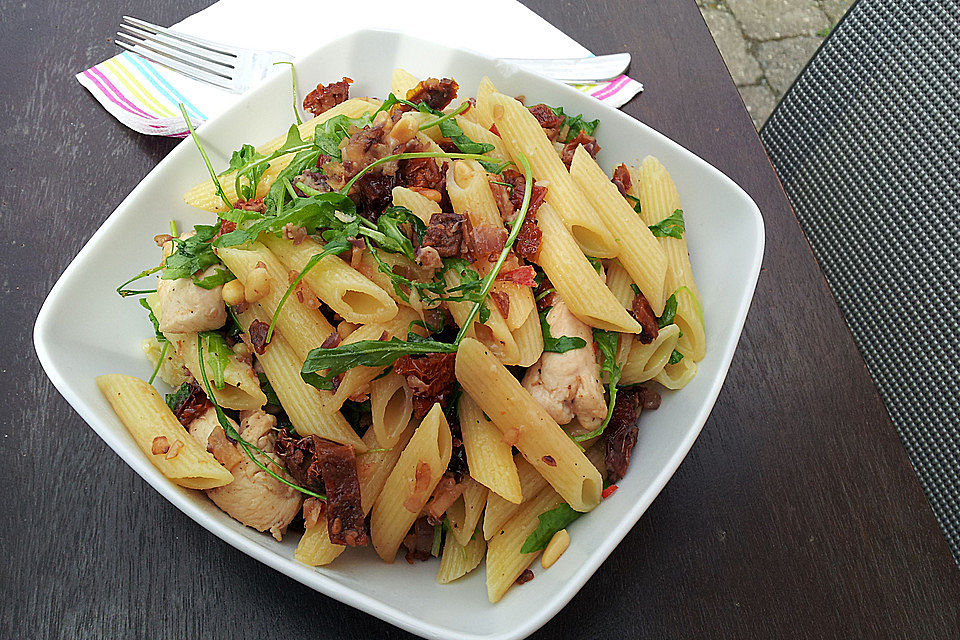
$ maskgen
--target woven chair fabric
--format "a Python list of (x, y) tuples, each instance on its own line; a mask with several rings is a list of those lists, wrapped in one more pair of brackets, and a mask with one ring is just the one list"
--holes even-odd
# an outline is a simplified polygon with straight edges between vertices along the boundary
[(960, 0), (860, 0), (835, 28), (760, 133), (808, 239), (876, 383), (956, 560), (960, 563), (960, 298), (960, 21)]

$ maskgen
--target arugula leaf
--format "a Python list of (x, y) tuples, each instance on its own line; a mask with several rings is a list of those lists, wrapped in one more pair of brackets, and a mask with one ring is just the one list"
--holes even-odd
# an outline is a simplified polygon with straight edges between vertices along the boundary
[(441, 550), (441, 546), (443, 530), (443, 523), (439, 523), (434, 526), (433, 539), (432, 543), (431, 554), (434, 557), (438, 557)]
[(304, 171), (315, 167), (321, 150), (315, 149), (298, 152), (287, 166), (278, 173), (277, 177), (270, 187), (264, 199), (266, 210), (278, 212), (283, 207), (289, 194), (285, 183), (290, 182)]
[(240, 245), (256, 240), (261, 233), (271, 233), (279, 237), (287, 224), (305, 227), (308, 234), (315, 233), (320, 228), (346, 229), (351, 223), (358, 223), (354, 202), (340, 193), (330, 192), (304, 198), (298, 198), (285, 210), (279, 215), (261, 218), (252, 224), (241, 227), (219, 237), (214, 243), (218, 247), (228, 247)]
[(407, 208), (400, 206), (390, 206), (377, 218), (377, 228), (383, 235), (386, 242), (379, 242), (382, 249), (394, 253), (403, 253), (409, 260), (415, 260), (415, 251), (412, 241), (399, 227), (403, 224), (410, 224), (418, 241), (422, 240), (426, 227), (421, 219), (416, 216)]
[(488, 320), (491, 312), (485, 301), (485, 297), (481, 293), (484, 284), (478, 272), (471, 268), (466, 260), (462, 258), (448, 258), (443, 260), (444, 265), (441, 272), (441, 276), (452, 270), (458, 277), (460, 284), (445, 290), (445, 295), (435, 299), (443, 301), (468, 301), (480, 304), (479, 315), (479, 321), (482, 325)]
[(600, 259), (592, 256), (587, 256), (588, 261), (597, 273), (598, 275), (603, 276), (603, 267), (602, 263)]
[(602, 434), (611, 420), (616, 401), (618, 386), (622, 373), (622, 367), (616, 360), (620, 333), (613, 331), (607, 331), (593, 328), (593, 336), (602, 357), (600, 368), (601, 378), (605, 372), (607, 374), (609, 393), (608, 407), (606, 416), (599, 426), (594, 431), (574, 437), (575, 442), (582, 442), (596, 437)]
[(634, 211), (638, 214), (642, 212), (640, 200), (637, 198), (628, 194), (623, 195), (628, 201), (632, 201), (634, 203), (633, 206)]
[(160, 278), (168, 280), (193, 277), (195, 273), (199, 272), (215, 264), (219, 264), (219, 260), (213, 250), (211, 241), (218, 231), (219, 226), (205, 225), (195, 225), (195, 235), (184, 240), (174, 239), (175, 250), (164, 261), (165, 267)]
[(393, 269), (381, 258), (377, 249), (367, 238), (366, 245), (371, 254), (378, 266), (378, 270), (389, 277), (394, 288), (396, 295), (405, 302), (409, 303), (410, 300), (408, 292), (403, 289), (406, 287), (411, 291), (417, 290), (425, 298), (432, 298), (424, 293), (428, 292), (438, 296), (443, 293), (445, 285), (443, 281), (437, 280), (426, 282), (412, 280), (393, 271)]
[[(405, 342), (395, 337), (388, 341), (375, 341), (369, 340), (341, 345), (333, 349), (315, 348), (308, 355), (301, 368), (301, 376), (305, 382), (320, 389), (332, 390), (332, 379), (352, 368), (360, 366), (385, 367), (391, 365), (402, 356), (409, 355), (435, 353), (455, 353), (456, 345), (427, 340), (415, 342)], [(325, 374), (319, 374), (322, 370), (327, 370)]]
[(373, 115), (388, 110), (397, 104), (402, 104), (412, 108), (422, 113), (440, 116), (444, 115), (442, 111), (431, 108), (423, 102), (418, 103), (414, 103), (405, 99), (399, 98), (392, 91)]
[(207, 364), (211, 367), (214, 386), (218, 389), (223, 389), (225, 385), (224, 375), (226, 367), (230, 364), (230, 358), (234, 353), (220, 333), (213, 331), (208, 331), (198, 334), (200, 338), (206, 340), (207, 350)]
[[(233, 152), (228, 168), (220, 176), (236, 171), (235, 186), (237, 195), (245, 200), (255, 197), (259, 181), (271, 161), (281, 156), (308, 150), (313, 150), (314, 141), (306, 142), (301, 138), (298, 127), (294, 124), (289, 129), (284, 143), (277, 149), (269, 154), (259, 154), (252, 145), (246, 144), (242, 145), (240, 149)], [(242, 183), (246, 178), (246, 184)]]
[(459, 150), (464, 153), (484, 154), (495, 149), (494, 144), (475, 142), (465, 135), (461, 127), (453, 120), (447, 120), (440, 123), (439, 128), (442, 135), (450, 139)]
[(635, 296), (641, 294), (641, 291), (638, 286), (634, 283), (630, 283), (630, 287)]
[(582, 131), (588, 135), (593, 135), (600, 123), (599, 119), (589, 121), (584, 119), (583, 115), (572, 116), (564, 112), (562, 107), (549, 107), (554, 114), (562, 118), (561, 129), (566, 125), (567, 131), (561, 142), (566, 143), (574, 139)]
[(191, 394), (191, 388), (189, 383), (185, 382), (175, 391), (165, 396), (165, 401), (168, 407), (173, 411), (184, 403)]
[(671, 365), (679, 363), (684, 357), (682, 353), (675, 349), (674, 349), (671, 354), (667, 364)]
[(139, 301), (141, 306), (147, 310), (149, 318), (155, 331), (155, 335), (156, 339), (159, 343), (163, 343), (167, 342), (167, 338), (160, 332), (158, 320), (152, 309), (146, 299), (141, 298)]
[(198, 278), (194, 277), (194, 284), (202, 288), (209, 290), (233, 280), (237, 278), (225, 266), (223, 269), (219, 269), (210, 275), (203, 278)]
[(663, 328), (674, 323), (677, 310), (677, 302), (676, 293), (673, 293), (667, 300), (664, 306), (664, 310), (662, 314), (658, 319), (658, 327)]
[(564, 353), (568, 351), (585, 347), (587, 343), (582, 338), (566, 336), (555, 337), (551, 335), (550, 328), (546, 318), (549, 308), (539, 312), (540, 322), (544, 345), (543, 352)]
[(131, 295), (148, 294), (156, 291), (155, 289), (149, 290), (141, 290), (123, 289), (128, 285), (151, 274), (155, 273), (164, 267), (162, 265), (150, 268), (143, 271), (129, 279), (117, 287), (116, 292), (122, 297), (127, 297)]
[(683, 216), (683, 210), (677, 209), (671, 215), (657, 223), (648, 227), (655, 237), (670, 237), (678, 239), (682, 239), (685, 230), (685, 226)]
[(352, 125), (361, 129), (372, 124), (372, 116), (365, 114), (357, 118), (351, 118), (342, 114), (329, 119), (318, 125), (315, 131), (313, 144), (324, 154), (338, 161), (342, 158), (339, 146), (342, 141), (350, 135), (349, 130)]
[(520, 552), (524, 554), (540, 551), (544, 549), (555, 534), (566, 527), (584, 514), (575, 510), (565, 503), (556, 508), (545, 512), (538, 516), (539, 523), (537, 528), (526, 540), (521, 548)]

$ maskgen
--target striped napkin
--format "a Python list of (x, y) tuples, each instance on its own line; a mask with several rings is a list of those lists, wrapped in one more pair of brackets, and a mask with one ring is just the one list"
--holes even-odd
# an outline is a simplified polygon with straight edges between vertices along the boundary
[[(434, 0), (355, 0), (346, 12), (340, 3), (312, 0), (222, 0), (172, 26), (181, 32), (235, 46), (285, 51), (298, 58), (337, 38), (361, 28), (391, 29), (458, 48), (466, 48), (494, 57), (539, 58), (582, 57), (592, 53), (515, 0), (460, 1), (439, 3)], [(186, 77), (126, 51), (75, 76), (111, 114), (128, 127), (145, 134), (181, 137), (186, 136), (186, 126), (177, 104), (182, 102), (196, 125), (230, 107), (240, 96)], [(609, 82), (576, 87), (610, 106), (618, 108), (644, 89), (641, 84), (623, 75)], [(136, 16), (152, 22), (150, 15)], [(278, 66), (278, 73), (289, 73)]]

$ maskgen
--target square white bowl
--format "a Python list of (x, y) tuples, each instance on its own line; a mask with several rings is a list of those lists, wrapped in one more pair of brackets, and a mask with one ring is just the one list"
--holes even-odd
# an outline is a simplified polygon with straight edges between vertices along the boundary
[[(445, 587), (434, 583), (436, 563), (383, 565), (370, 550), (346, 553), (328, 568), (311, 568), (293, 560), (296, 535), (280, 543), (234, 521), (199, 492), (180, 488), (164, 478), (142, 453), (95, 386), (96, 375), (118, 372), (148, 378), (151, 368), (138, 348), (141, 339), (151, 334), (142, 308), (133, 300), (120, 299), (114, 288), (128, 277), (157, 263), (151, 236), (165, 232), (172, 217), (185, 229), (196, 223), (211, 223), (212, 216), (185, 206), (180, 195), (207, 176), (200, 155), (188, 138), (154, 168), (102, 225), (56, 283), (38, 315), (34, 336), (38, 357), (55, 386), (102, 439), (163, 496), (202, 526), (252, 557), (325, 594), (424, 637), (463, 640), (511, 640), (529, 635), (556, 614), (577, 592), (642, 515), (678, 467), (704, 425), (722, 385), (740, 335), (758, 277), (764, 245), (763, 222), (757, 206), (732, 180), (698, 157), (647, 126), (567, 86), (480, 55), (392, 32), (365, 30), (334, 41), (295, 63), (301, 88), (347, 76), (356, 80), (351, 93), (383, 97), (389, 92), (392, 68), (400, 66), (420, 77), (453, 77), (460, 83), (462, 96), (473, 95), (481, 78), (488, 74), (500, 90), (602, 120), (597, 136), (603, 148), (597, 160), (608, 170), (618, 162), (634, 162), (651, 153), (669, 169), (682, 198), (693, 268), (704, 300), (708, 351), (695, 379), (682, 391), (665, 393), (661, 409), (644, 414), (630, 469), (616, 493), (571, 526), (571, 547), (548, 572), (535, 567), (536, 588), (514, 588), (497, 604), (488, 603), (482, 569)], [(216, 167), (225, 166), (232, 151), (245, 142), (259, 143), (284, 133), (292, 119), (289, 76), (279, 72), (243, 97), (232, 108), (204, 124), (199, 134)]]

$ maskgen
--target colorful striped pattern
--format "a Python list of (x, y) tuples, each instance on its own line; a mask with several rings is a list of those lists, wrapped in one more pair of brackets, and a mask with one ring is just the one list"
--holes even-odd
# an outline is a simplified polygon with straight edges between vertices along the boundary
[[(187, 134), (186, 125), (180, 113), (178, 104), (183, 102), (195, 126), (207, 119), (206, 113), (219, 111), (223, 104), (236, 96), (208, 87), (204, 87), (205, 100), (196, 99), (192, 102), (184, 95), (195, 82), (129, 52), (125, 52), (76, 75), (78, 81), (91, 92), (102, 105), (123, 124), (141, 133), (175, 137), (183, 137)], [(643, 85), (622, 74), (616, 79), (599, 84), (577, 85), (577, 89), (617, 109), (642, 90)]]

